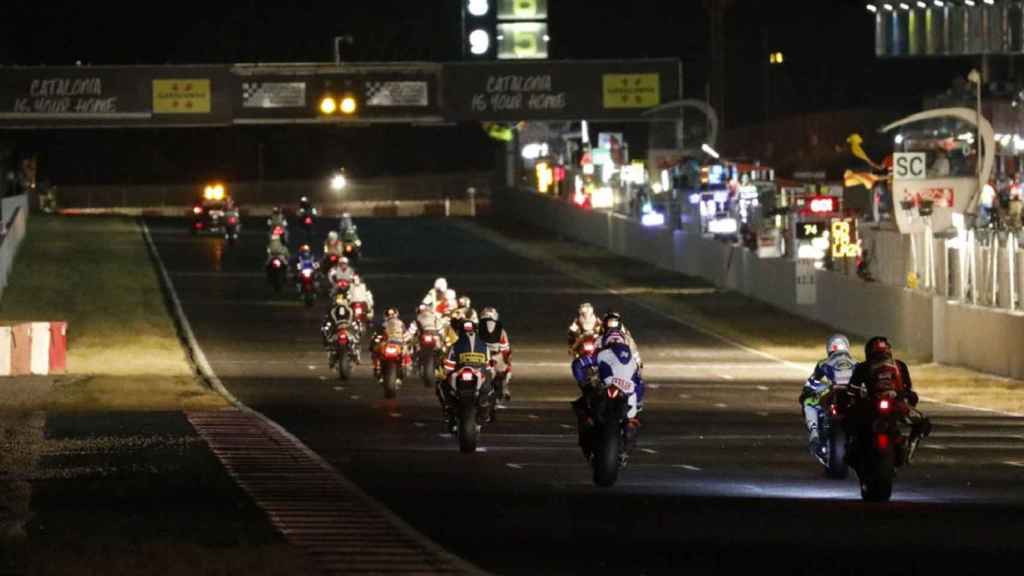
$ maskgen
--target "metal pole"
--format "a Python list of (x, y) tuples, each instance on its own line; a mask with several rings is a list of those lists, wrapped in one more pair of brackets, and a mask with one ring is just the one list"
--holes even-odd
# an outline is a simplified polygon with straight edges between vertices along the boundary
[(916, 279), (918, 275), (918, 268), (917, 247), (915, 235), (912, 231), (909, 235), (911, 243), (911, 268), (915, 278)]
[(970, 292), (971, 296), (970, 300), (972, 305), (977, 305), (977, 237), (973, 230), (968, 232), (969, 238), (970, 280), (971, 289)]
[(1008, 255), (1009, 289), (1009, 310), (1016, 310), (1016, 280), (1015, 276), (1016, 272), (1016, 250), (1017, 242), (1016, 235), (1011, 232), (1008, 237), (1007, 251)]
[(999, 239), (998, 234), (993, 233), (990, 249), (992, 252), (992, 267), (991, 306), (998, 307), (998, 270), (999, 248)]

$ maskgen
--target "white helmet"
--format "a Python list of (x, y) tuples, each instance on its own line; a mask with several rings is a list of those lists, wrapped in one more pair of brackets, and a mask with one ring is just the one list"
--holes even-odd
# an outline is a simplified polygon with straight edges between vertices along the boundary
[(837, 352), (843, 352), (848, 353), (850, 344), (848, 338), (842, 334), (834, 334), (827, 339), (826, 348), (826, 354), (830, 355)]
[(336, 242), (338, 239), (338, 234), (337, 232), (332, 230), (328, 234), (328, 241), (332, 242)]
[(342, 219), (350, 219), (351, 217), (350, 213), (346, 212), (344, 212), (341, 216)]
[(584, 316), (588, 317), (593, 316), (594, 311), (593, 310), (593, 306), (588, 302), (583, 302), (579, 307), (578, 312), (580, 316)]
[(497, 311), (494, 307), (485, 307), (480, 315), (480, 320), (486, 320), (488, 319), (496, 321), (500, 318)]
[(435, 280), (434, 285), (434, 289), (440, 291), (448, 291), (448, 284), (446, 278), (440, 277)]
[(452, 301), (456, 301), (456, 292), (452, 289), (447, 289), (445, 292), (445, 299), (448, 300)]

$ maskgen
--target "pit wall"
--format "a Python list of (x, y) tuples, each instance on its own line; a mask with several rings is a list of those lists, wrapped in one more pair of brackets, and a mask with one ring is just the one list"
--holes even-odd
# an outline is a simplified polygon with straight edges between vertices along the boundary
[(796, 262), (782, 259), (760, 259), (749, 250), (662, 227), (646, 227), (625, 217), (601, 211), (586, 211), (565, 202), (531, 192), (506, 190), (491, 195), (494, 214), (521, 220), (557, 232), (566, 237), (607, 249), (613, 253), (706, 280), (719, 287), (733, 290), (786, 311), (833, 327), (840, 331), (864, 337), (885, 334), (904, 353), (923, 360), (930, 360), (1015, 378), (1024, 378), (1024, 356), (1018, 353), (1024, 334), (1024, 314), (951, 302), (927, 292), (877, 283), (868, 283), (851, 276), (823, 270), (816, 271), (816, 303), (812, 305), (796, 303)]

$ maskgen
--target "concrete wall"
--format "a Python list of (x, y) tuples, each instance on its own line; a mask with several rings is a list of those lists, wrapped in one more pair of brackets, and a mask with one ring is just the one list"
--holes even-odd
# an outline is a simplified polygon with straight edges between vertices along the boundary
[[(866, 283), (854, 277), (822, 270), (816, 273), (816, 305), (796, 304), (795, 262), (782, 259), (760, 259), (748, 250), (666, 228), (647, 228), (623, 217), (602, 212), (586, 211), (569, 204), (530, 192), (504, 191), (494, 195), (492, 200), (495, 213), (523, 219), (571, 238), (605, 248), (617, 254), (689, 275), (703, 278), (718, 286), (733, 290), (795, 314), (858, 336), (886, 335), (901, 349), (917, 357), (1016, 378), (1024, 378), (1024, 355), (1019, 352), (1024, 336), (1024, 313), (958, 304), (927, 292), (879, 283)], [(905, 250), (901, 243), (894, 251)]]
[(13, 265), (16, 256), (26, 232), (28, 213), (28, 206), (27, 195), (22, 195), (2, 198), (2, 208), (0, 208), (0, 248), (0, 299), (8, 282), (8, 277)]

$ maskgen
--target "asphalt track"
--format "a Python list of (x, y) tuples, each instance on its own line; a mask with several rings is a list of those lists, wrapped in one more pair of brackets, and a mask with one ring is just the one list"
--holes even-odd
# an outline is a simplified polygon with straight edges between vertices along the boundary
[[(514, 399), (483, 432), (479, 453), (462, 456), (453, 438), (443, 432), (434, 392), (409, 379), (394, 401), (385, 401), (367, 366), (358, 366), (352, 382), (340, 383), (320, 348), (318, 328), (326, 302), (306, 310), (295, 295), (273, 296), (263, 278), (264, 230), (253, 221), (237, 247), (189, 235), (183, 219), (147, 221), (199, 342), (224, 385), (242, 401), (281, 424), (364, 489), (439, 544), (486, 569), (501, 574), (663, 574), (729, 572), (742, 568), (795, 573), (879, 573), (946, 572), (963, 565), (971, 573), (1003, 565), (1015, 573), (1024, 545), (1024, 419), (922, 402), (936, 426), (913, 466), (899, 471), (892, 503), (862, 503), (854, 476), (845, 481), (827, 480), (806, 452), (806, 441), (795, 399), (805, 372), (724, 343), (652, 311), (521, 258), (440, 219), (359, 220), (367, 257), (359, 268), (374, 292), (378, 311), (394, 304), (407, 321), (436, 276), (445, 275), (453, 288), (472, 297), (475, 307), (497, 306), (513, 341)], [(575, 395), (563, 339), (571, 313), (582, 300), (621, 311), (641, 346), (651, 387), (637, 452), (613, 489), (596, 488), (576, 445), (574, 419), (567, 404)], [(642, 279), (646, 283), (699, 285), (666, 272), (663, 277)]]

